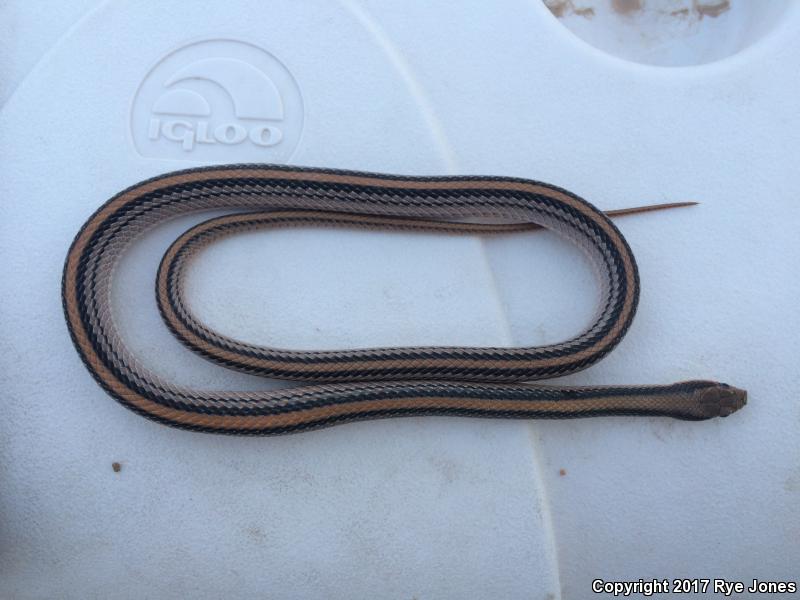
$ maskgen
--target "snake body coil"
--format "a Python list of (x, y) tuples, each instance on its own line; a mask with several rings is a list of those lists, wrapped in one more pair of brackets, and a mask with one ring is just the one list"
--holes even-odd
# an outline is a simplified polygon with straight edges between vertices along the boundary
[[(68, 252), (63, 277), (63, 305), (72, 339), (87, 368), (106, 391), (130, 409), (159, 422), (193, 430), (233, 434), (276, 434), (296, 432), (356, 420), (411, 415), (446, 415), (517, 418), (560, 418), (608, 415), (658, 415), (695, 420), (728, 415), (745, 404), (745, 391), (708, 380), (653, 386), (563, 387), (520, 383), (574, 373), (597, 362), (619, 343), (633, 320), (640, 292), (637, 268), (629, 246), (609, 218), (586, 201), (562, 189), (534, 181), (506, 178), (462, 177), (441, 178), (407, 177), (262, 165), (233, 165), (175, 172), (139, 183), (112, 198), (85, 223)], [(354, 227), (465, 233), (519, 231), (535, 225), (545, 226), (584, 248), (606, 284), (595, 322), (577, 337), (558, 344), (524, 348), (427, 347), (359, 349), (338, 351), (291, 351), (242, 343), (208, 329), (189, 312), (181, 292), (184, 268), (192, 254), (215, 239), (248, 229), (296, 226)], [(149, 228), (179, 214), (220, 209), (250, 210), (206, 221), (186, 232), (168, 250), (159, 269), (156, 288), (159, 309), (171, 330), (187, 347), (224, 366), (253, 374), (312, 382), (309, 386), (259, 392), (201, 391), (174, 386), (139, 364), (120, 338), (110, 302), (114, 270), (129, 244)], [(467, 219), (488, 221), (496, 224), (458, 223)]]

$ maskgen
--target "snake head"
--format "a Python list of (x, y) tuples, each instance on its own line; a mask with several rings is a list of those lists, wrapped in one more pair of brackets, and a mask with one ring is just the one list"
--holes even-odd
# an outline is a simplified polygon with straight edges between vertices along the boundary
[(715, 383), (714, 385), (697, 390), (698, 401), (704, 412), (706, 417), (710, 418), (718, 416), (725, 417), (742, 408), (747, 402), (747, 391), (722, 383)]

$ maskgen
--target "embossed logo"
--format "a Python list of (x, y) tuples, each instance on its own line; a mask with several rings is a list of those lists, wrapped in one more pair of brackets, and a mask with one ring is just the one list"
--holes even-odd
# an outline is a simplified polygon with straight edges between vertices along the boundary
[(252, 161), (263, 162), (286, 162), (291, 156), (300, 140), (304, 116), (303, 102), (298, 85), (285, 66), (267, 51), (248, 43), (232, 40), (215, 39), (195, 42), (170, 53), (153, 67), (137, 91), (131, 110), (131, 132), (135, 147), (142, 156), (160, 158), (210, 162)]

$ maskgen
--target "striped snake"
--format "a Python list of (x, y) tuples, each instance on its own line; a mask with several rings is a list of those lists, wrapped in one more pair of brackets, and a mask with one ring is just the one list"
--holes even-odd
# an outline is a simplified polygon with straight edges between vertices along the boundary
[[(492, 177), (403, 177), (354, 172), (261, 165), (229, 165), (174, 172), (141, 182), (114, 196), (90, 217), (73, 241), (65, 262), (62, 290), (66, 320), (77, 351), (96, 381), (123, 405), (155, 421), (187, 429), (228, 434), (283, 434), (358, 420), (411, 415), (444, 415), (516, 418), (562, 418), (610, 415), (662, 415), (693, 421), (728, 415), (746, 404), (746, 392), (725, 384), (698, 380), (667, 385), (563, 387), (525, 383), (570, 374), (596, 363), (619, 343), (633, 320), (639, 296), (639, 277), (631, 249), (608, 216), (574, 194), (551, 185), (523, 179)], [(545, 226), (583, 248), (602, 277), (604, 294), (595, 320), (583, 333), (561, 343), (532, 347), (416, 347), (313, 351), (293, 351), (243, 343), (209, 329), (190, 312), (181, 292), (187, 264), (198, 250), (220, 238), (246, 230), (297, 226), (314, 226), (466, 233), (503, 233)], [(159, 267), (156, 288), (159, 309), (168, 327), (186, 347), (225, 367), (273, 378), (304, 380), (310, 385), (269, 391), (203, 391), (172, 385), (142, 365), (126, 347), (113, 316), (111, 292), (115, 269), (130, 243), (149, 229), (179, 214), (231, 208), (240, 211), (201, 223), (183, 234), (167, 251)]]

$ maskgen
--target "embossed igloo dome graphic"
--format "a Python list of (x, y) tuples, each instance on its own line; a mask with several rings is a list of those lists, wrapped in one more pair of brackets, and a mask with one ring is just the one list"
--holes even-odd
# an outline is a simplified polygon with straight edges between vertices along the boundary
[(303, 102), (297, 83), (284, 65), (268, 52), (252, 44), (231, 40), (204, 40), (187, 45), (167, 55), (152, 68), (137, 91), (132, 107), (131, 122), (132, 139), (138, 152), (147, 157), (207, 162), (257, 161), (262, 162), (285, 162), (290, 158), (299, 141), (303, 124)]

